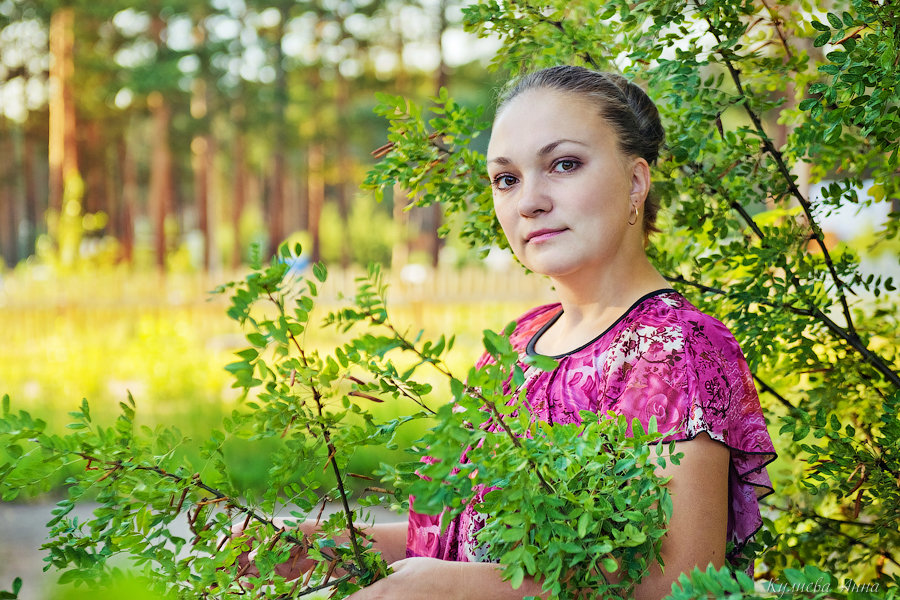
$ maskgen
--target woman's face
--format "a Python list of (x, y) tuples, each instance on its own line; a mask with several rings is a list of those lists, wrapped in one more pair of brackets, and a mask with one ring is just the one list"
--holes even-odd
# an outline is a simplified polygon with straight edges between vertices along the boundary
[(649, 186), (649, 169), (644, 159), (625, 156), (618, 148), (616, 135), (591, 103), (579, 95), (546, 88), (539, 88), (524, 92), (509, 102), (495, 119), (488, 151), (488, 172), (491, 179), (495, 212), (512, 249), (520, 261), (531, 270), (556, 278), (627, 267), (626, 262), (636, 249), (644, 251), (641, 219), (629, 226), (633, 204), (641, 211)]

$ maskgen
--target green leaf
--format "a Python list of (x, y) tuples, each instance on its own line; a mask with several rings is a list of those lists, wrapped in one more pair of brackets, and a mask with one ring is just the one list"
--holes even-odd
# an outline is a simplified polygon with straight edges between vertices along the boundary
[(804, 573), (799, 570), (791, 568), (786, 568), (783, 573), (786, 578), (791, 585), (797, 585), (805, 583), (806, 579)]
[(237, 352), (235, 354), (240, 357), (248, 361), (256, 359), (259, 356), (258, 351), (252, 348), (248, 348)]
[(807, 111), (820, 102), (817, 98), (807, 98), (799, 103), (798, 108), (803, 111)]
[(537, 354), (527, 354), (523, 361), (526, 364), (530, 366), (534, 366), (544, 371), (549, 372), (555, 370), (558, 366), (558, 361), (548, 356)]
[(839, 16), (833, 13), (827, 13), (827, 18), (832, 28), (837, 29), (842, 29), (843, 24)]
[(588, 526), (590, 525), (592, 515), (588, 512), (584, 512), (578, 519), (577, 529), (578, 537), (582, 538), (586, 535)]
[(494, 332), (486, 329), (483, 333), (483, 343), (486, 350), (493, 356), (498, 356), (501, 352), (497, 345), (503, 340)]
[(78, 569), (71, 569), (62, 573), (57, 582), (60, 586), (74, 581), (82, 577), (82, 571)]
[(262, 348), (266, 347), (268, 343), (267, 337), (259, 333), (248, 333), (245, 338), (254, 346)]
[(603, 568), (606, 572), (613, 573), (618, 570), (618, 564), (616, 560), (612, 558), (603, 558), (602, 563)]
[(525, 574), (523, 568), (520, 566), (515, 566), (513, 570), (512, 574), (509, 580), (510, 584), (513, 589), (518, 589), (522, 585), (524, 578)]
[(327, 269), (324, 263), (318, 262), (313, 265), (313, 273), (316, 279), (320, 282), (325, 282), (327, 278)]

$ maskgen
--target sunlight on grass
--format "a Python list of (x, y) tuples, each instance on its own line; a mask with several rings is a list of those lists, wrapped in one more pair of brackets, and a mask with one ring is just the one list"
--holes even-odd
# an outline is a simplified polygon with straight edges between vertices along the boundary
[[(96, 422), (109, 425), (118, 414), (118, 404), (131, 392), (137, 403), (139, 424), (177, 425), (181, 432), (201, 443), (231, 410), (240, 407), (240, 391), (231, 387), (232, 379), (223, 367), (234, 360), (234, 352), (247, 346), (238, 325), (226, 317), (227, 296), (210, 295), (209, 290), (244, 273), (227, 276), (134, 274), (98, 272), (53, 279), (20, 275), (4, 279), (0, 288), (0, 331), (4, 331), (4, 342), (0, 347), (0, 394), (9, 393), (14, 409), (24, 409), (47, 421), (52, 431), (61, 431), (83, 397), (88, 399)], [(462, 377), (482, 351), (481, 333), (484, 328), (498, 329), (544, 297), (530, 292), (536, 284), (525, 277), (524, 288), (499, 284), (506, 294), (496, 293), (498, 282), (464, 273), (449, 278), (457, 294), (398, 286), (387, 292), (391, 318), (395, 326), (413, 336), (422, 328), (427, 336), (456, 335), (456, 345), (446, 358), (451, 370)], [(278, 445), (272, 439), (254, 443), (230, 439), (225, 449), (235, 480), (247, 486), (263, 485), (267, 459)], [(332, 273), (310, 322), (315, 323), (340, 305), (339, 294), (353, 293), (353, 273)], [(326, 353), (343, 339), (333, 328), (308, 328), (303, 344)], [(398, 459), (402, 452), (382, 450), (360, 453), (351, 468), (368, 473), (384, 460)], [(435, 388), (428, 403), (435, 408), (449, 397), (446, 379), (435, 372), (422, 371), (423, 379)], [(413, 412), (414, 406), (405, 402), (387, 402), (369, 407), (380, 419)], [(401, 447), (417, 438), (424, 423), (418, 422), (399, 435)]]

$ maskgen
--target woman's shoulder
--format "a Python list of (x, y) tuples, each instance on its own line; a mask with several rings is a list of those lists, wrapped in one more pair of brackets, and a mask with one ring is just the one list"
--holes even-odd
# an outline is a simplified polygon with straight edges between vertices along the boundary
[(524, 348), (532, 337), (544, 326), (559, 315), (561, 308), (560, 303), (553, 303), (536, 307), (529, 310), (515, 320), (515, 327), (510, 337), (510, 341), (515, 348)]
[(677, 333), (678, 337), (691, 344), (694, 350), (698, 350), (705, 345), (722, 351), (740, 353), (740, 348), (731, 331), (717, 318), (700, 310), (675, 290), (668, 290), (663, 293), (657, 294), (644, 301), (633, 311), (624, 328), (634, 333), (665, 332)]

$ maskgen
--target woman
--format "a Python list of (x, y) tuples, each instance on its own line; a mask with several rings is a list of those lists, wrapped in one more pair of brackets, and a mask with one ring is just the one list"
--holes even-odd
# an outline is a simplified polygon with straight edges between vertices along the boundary
[[(722, 324), (697, 310), (673, 290), (649, 262), (644, 251), (648, 234), (654, 231), (658, 206), (651, 194), (650, 168), (664, 139), (656, 108), (641, 89), (619, 76), (566, 66), (546, 69), (522, 78), (501, 101), (494, 124), (487, 156), (496, 215), (515, 255), (526, 267), (551, 279), (560, 303), (535, 309), (520, 318), (510, 340), (521, 355), (536, 353), (555, 357), (560, 365), (553, 372), (541, 372), (527, 381), (527, 397), (533, 414), (547, 422), (575, 422), (581, 409), (605, 414), (608, 409), (647, 424), (654, 415), (660, 431), (678, 431), (667, 438), (684, 455), (680, 463), (659, 470), (669, 481), (674, 510), (662, 545), (665, 573), (656, 565), (635, 589), (635, 598), (662, 598), (680, 573), (712, 563), (717, 568), (736, 555), (761, 524), (757, 496), (772, 490), (764, 466), (775, 457), (749, 371), (735, 340)], [(467, 599), (514, 599), (541, 594), (541, 582), (527, 579), (517, 591), (503, 581), (497, 564), (483, 561), (475, 537), (484, 519), (470, 506), (440, 535), (439, 518), (411, 512), (408, 522), (375, 526), (371, 532), (394, 573), (351, 596), (355, 600)], [(733, 542), (732, 556), (726, 557), (726, 542)]]

